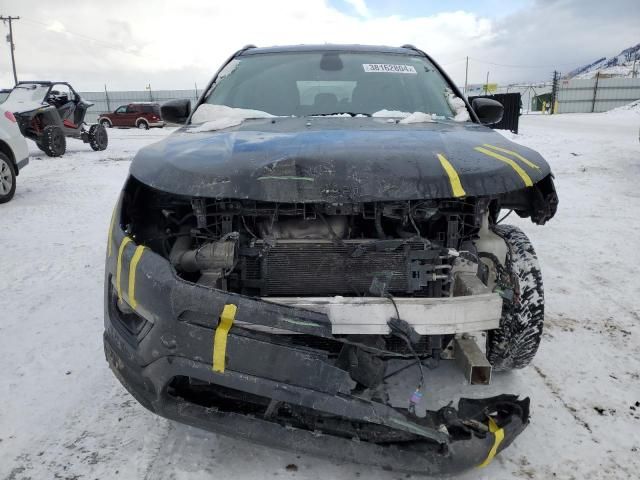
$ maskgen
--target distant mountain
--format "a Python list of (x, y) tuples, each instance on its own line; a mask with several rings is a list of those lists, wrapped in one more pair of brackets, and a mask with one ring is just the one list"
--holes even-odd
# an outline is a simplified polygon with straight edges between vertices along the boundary
[(564, 78), (594, 78), (599, 71), (601, 76), (612, 77), (632, 77), (634, 59), (637, 59), (635, 67), (636, 71), (636, 76), (640, 77), (640, 44), (624, 49), (617, 55), (609, 58), (603, 57), (589, 64), (578, 68), (568, 73)]

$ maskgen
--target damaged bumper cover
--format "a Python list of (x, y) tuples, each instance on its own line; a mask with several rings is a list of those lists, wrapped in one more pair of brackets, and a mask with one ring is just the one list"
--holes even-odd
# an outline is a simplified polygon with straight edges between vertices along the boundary
[[(109, 241), (105, 287), (105, 355), (114, 373), (131, 394), (144, 406), (159, 415), (198, 427), (276, 447), (402, 471), (434, 475), (455, 473), (486, 464), (525, 428), (529, 420), (529, 400), (506, 395), (480, 400), (460, 399), (457, 410), (448, 406), (419, 417), (410, 414), (407, 409), (391, 407), (377, 395), (359, 394), (348, 371), (338, 368), (321, 342), (338, 342), (326, 313), (275, 303), (192, 284), (179, 279), (165, 259), (142, 246), (138, 246), (118, 228), (112, 228)], [(296, 334), (285, 336), (244, 328), (240, 325), (252, 325)]]

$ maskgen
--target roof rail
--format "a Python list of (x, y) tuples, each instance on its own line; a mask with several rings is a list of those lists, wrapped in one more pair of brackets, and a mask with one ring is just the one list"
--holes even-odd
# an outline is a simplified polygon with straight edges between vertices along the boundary
[(410, 49), (415, 50), (419, 50), (414, 45), (410, 44), (405, 44), (400, 47), (402, 48)]
[(249, 49), (256, 48), (258, 48), (253, 44), (246, 44), (241, 50), (241, 51), (245, 51)]

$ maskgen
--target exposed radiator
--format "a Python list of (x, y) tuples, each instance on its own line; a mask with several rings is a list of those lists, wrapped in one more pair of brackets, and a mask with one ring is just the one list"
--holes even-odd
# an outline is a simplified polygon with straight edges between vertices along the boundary
[(448, 279), (444, 279), (448, 274), (450, 265), (447, 256), (439, 249), (425, 249), (424, 243), (414, 243), (391, 247), (377, 246), (371, 241), (344, 241), (345, 245), (338, 245), (330, 241), (311, 240), (280, 241), (267, 249), (260, 241), (253, 252), (261, 252), (261, 256), (246, 256), (244, 272), (246, 284), (259, 289), (262, 296), (328, 296), (339, 295), (352, 296), (369, 295), (373, 281), (387, 283), (386, 291), (395, 295), (408, 295), (438, 297), (448, 294)]

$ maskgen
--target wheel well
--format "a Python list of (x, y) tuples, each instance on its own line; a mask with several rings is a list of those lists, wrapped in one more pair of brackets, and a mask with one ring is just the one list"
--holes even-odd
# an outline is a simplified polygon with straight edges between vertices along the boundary
[(148, 124), (149, 122), (143, 117), (138, 117), (140, 118), (136, 119), (136, 123), (135, 121), (136, 127), (139, 123), (144, 122)]
[(105, 121), (109, 123), (110, 124), (112, 124), (111, 120), (109, 118), (105, 117), (102, 117), (98, 119), (98, 123), (101, 123)]
[(16, 167), (16, 160), (14, 154), (12, 150), (7, 143), (1, 140), (0, 141), (0, 152), (4, 153), (9, 159), (13, 164), (16, 173), (16, 177), (19, 173)]

